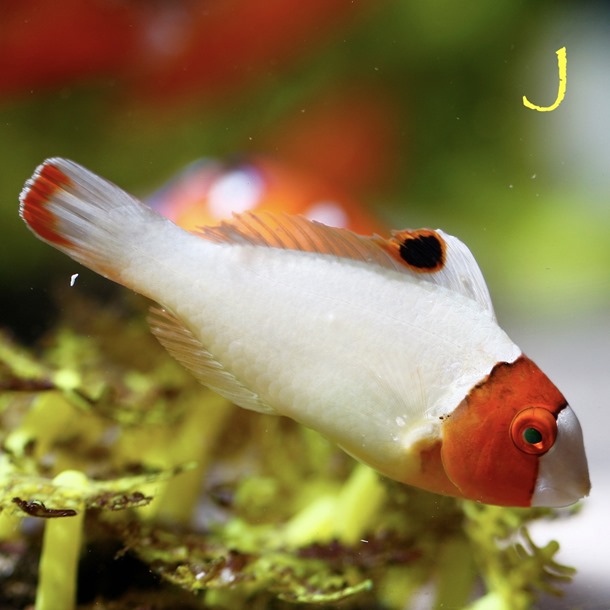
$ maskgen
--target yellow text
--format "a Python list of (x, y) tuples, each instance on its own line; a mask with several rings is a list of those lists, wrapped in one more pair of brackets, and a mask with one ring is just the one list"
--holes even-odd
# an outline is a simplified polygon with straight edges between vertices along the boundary
[(563, 100), (565, 96), (567, 84), (567, 54), (566, 47), (563, 47), (556, 51), (558, 62), (559, 80), (558, 93), (555, 101), (552, 105), (544, 107), (533, 104), (528, 100), (526, 96), (523, 96), (523, 103), (525, 107), (541, 112), (546, 112), (554, 110), (558, 107)]

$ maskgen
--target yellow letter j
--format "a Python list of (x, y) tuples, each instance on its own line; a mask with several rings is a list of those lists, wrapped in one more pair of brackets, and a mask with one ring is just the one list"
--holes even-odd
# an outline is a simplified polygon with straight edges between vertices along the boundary
[(567, 56), (566, 47), (563, 47), (555, 52), (558, 58), (559, 84), (557, 97), (554, 103), (550, 106), (544, 107), (533, 104), (528, 100), (526, 96), (523, 96), (523, 103), (525, 107), (542, 112), (546, 112), (551, 111), (557, 108), (564, 98), (565, 96), (567, 84)]

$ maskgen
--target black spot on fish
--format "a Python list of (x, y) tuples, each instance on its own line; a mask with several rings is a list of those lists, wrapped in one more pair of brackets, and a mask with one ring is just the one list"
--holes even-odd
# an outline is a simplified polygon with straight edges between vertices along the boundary
[(415, 232), (402, 236), (399, 242), (399, 252), (401, 259), (411, 267), (421, 271), (437, 271), (443, 268), (444, 262), (444, 245), (439, 235), (432, 231), (423, 231), (419, 232)]

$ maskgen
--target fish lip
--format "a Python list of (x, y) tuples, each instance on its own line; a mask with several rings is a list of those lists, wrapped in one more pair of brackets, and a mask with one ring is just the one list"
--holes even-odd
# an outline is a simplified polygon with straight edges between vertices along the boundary
[(536, 488), (531, 504), (532, 507), (539, 507), (560, 508), (570, 506), (589, 495), (590, 489), (590, 485), (588, 484), (583, 486), (582, 490), (578, 491), (571, 489), (566, 489), (555, 487)]

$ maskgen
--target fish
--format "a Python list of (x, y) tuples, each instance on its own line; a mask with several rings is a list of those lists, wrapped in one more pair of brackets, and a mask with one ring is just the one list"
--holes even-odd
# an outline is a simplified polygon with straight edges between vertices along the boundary
[(161, 188), (145, 199), (145, 203), (183, 228), (193, 230), (203, 225), (215, 224), (237, 212), (279, 211), (301, 216), (335, 226), (348, 228), (356, 232), (375, 232), (381, 230), (381, 224), (360, 203), (343, 191), (304, 171), (299, 171), (287, 163), (274, 158), (262, 156), (249, 156), (232, 163), (208, 158), (193, 162)]
[(248, 212), (192, 233), (184, 230), (110, 182), (69, 160), (52, 157), (39, 166), (20, 192), (20, 216), (36, 236), (83, 265), (153, 301), (149, 322), (153, 333), (170, 354), (205, 385), (241, 407), (261, 413), (286, 416), (318, 432), (385, 477), (435, 493), (502, 506), (566, 506), (588, 495), (590, 486), (583, 436), (577, 416), (556, 386), (499, 326), (483, 275), (470, 249), (457, 238), (439, 229), (399, 230), (386, 237), (361, 235), (296, 216)]

